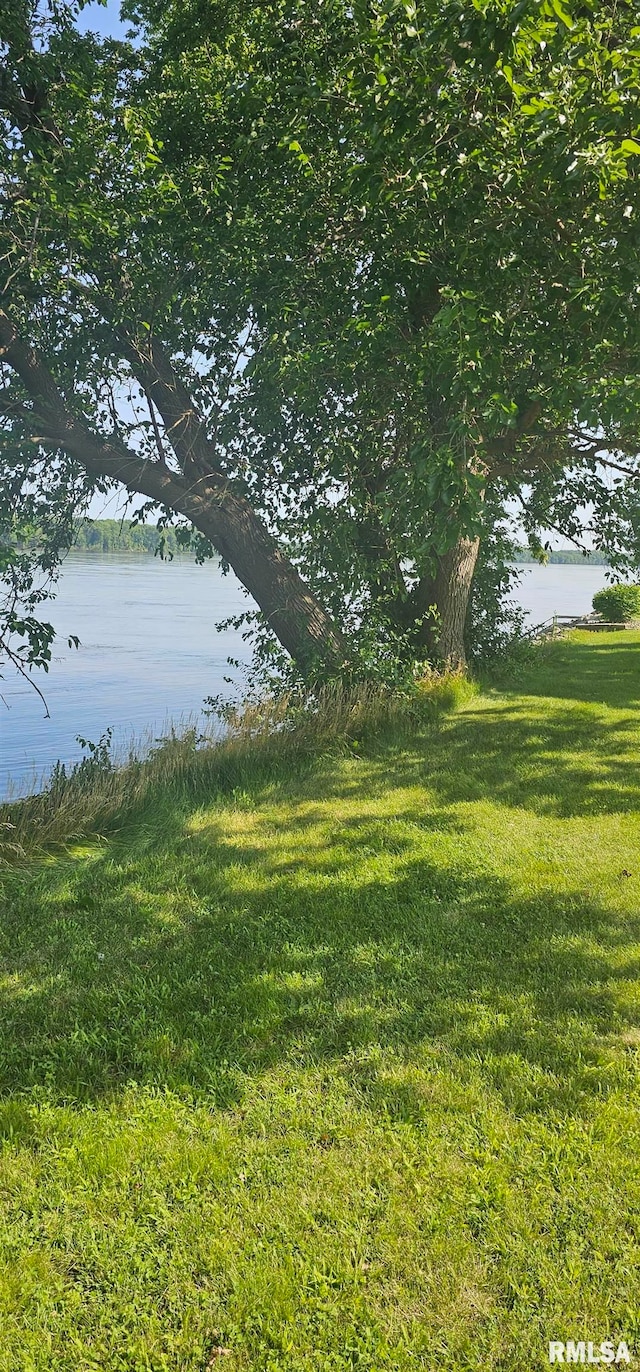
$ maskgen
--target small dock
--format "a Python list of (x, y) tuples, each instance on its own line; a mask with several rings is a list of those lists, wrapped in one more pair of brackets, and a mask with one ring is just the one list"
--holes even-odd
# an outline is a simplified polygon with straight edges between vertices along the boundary
[(632, 623), (604, 621), (600, 615), (594, 613), (584, 616), (575, 616), (556, 614), (544, 621), (528, 629), (523, 633), (522, 638), (532, 641), (540, 641), (556, 639), (569, 630), (580, 629), (594, 632), (607, 631), (621, 631), (635, 626), (635, 621)]

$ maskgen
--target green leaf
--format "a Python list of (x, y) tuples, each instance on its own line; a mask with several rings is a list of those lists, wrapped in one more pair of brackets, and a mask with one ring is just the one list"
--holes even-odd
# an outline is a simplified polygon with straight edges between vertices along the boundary
[(563, 6), (560, 0), (551, 0), (551, 4), (554, 12), (565, 26), (568, 28), (572, 28), (574, 22), (571, 15)]

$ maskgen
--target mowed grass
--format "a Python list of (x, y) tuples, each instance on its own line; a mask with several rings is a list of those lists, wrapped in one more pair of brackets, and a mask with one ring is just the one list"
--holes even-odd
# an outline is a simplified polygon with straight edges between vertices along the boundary
[(380, 1369), (533, 1369), (547, 1366), (549, 1339), (623, 1339), (640, 1355), (640, 1131), (638, 1079), (640, 1040), (640, 634), (574, 635), (542, 650), (514, 683), (487, 689), (422, 731), (388, 733), (298, 769), (290, 762), (242, 789), (190, 803), (169, 788), (120, 830), (5, 871), (1, 953), (0, 1368), (4, 1372), (199, 1372), (222, 1365), (231, 1372), (376, 1372)]

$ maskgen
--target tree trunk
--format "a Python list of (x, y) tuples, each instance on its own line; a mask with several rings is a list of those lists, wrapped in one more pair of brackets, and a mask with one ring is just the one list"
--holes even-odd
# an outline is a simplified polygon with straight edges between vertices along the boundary
[(274, 634), (308, 679), (335, 673), (345, 667), (350, 655), (349, 645), (321, 604), (246, 500), (228, 489), (222, 493), (216, 488), (203, 490), (201, 485), (198, 493), (187, 491), (176, 505), (211, 542), (258, 604)]
[(440, 557), (433, 587), (434, 597), (433, 602), (438, 609), (439, 623), (436, 633), (436, 648), (438, 659), (444, 664), (454, 669), (464, 669), (466, 665), (464, 634), (472, 583), (480, 546), (480, 538), (460, 537), (450, 550)]
[(424, 575), (414, 589), (406, 607), (400, 607), (405, 617), (399, 616), (398, 623), (414, 622), (416, 647), (426, 649), (432, 657), (456, 669), (466, 667), (464, 633), (469, 604), (469, 598), (481, 540), (461, 536), (451, 548), (436, 560), (436, 575)]

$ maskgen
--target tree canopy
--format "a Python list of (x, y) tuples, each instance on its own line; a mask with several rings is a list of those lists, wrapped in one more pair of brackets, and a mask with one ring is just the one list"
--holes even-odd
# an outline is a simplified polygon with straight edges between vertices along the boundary
[(637, 301), (640, 32), (631, 3), (566, 5), (559, 0), (342, 3), (338, 0), (253, 5), (130, 3), (136, 44), (79, 37), (70, 7), (55, 5), (39, 18), (24, 4), (3, 15), (3, 269), (2, 514), (11, 597), (6, 626), (26, 635), (27, 659), (36, 644), (30, 619), (17, 608), (29, 597), (32, 566), (12, 552), (21, 520), (41, 522), (44, 565), (51, 568), (91, 490), (121, 483), (196, 532), (201, 552), (217, 549), (258, 601), (265, 623), (304, 673), (339, 670), (390, 645), (402, 656), (429, 653), (460, 661), (477, 556), (502, 580), (500, 551), (506, 504), (517, 500), (534, 549), (545, 527), (580, 540), (586, 508), (594, 543), (621, 570), (637, 558)]

